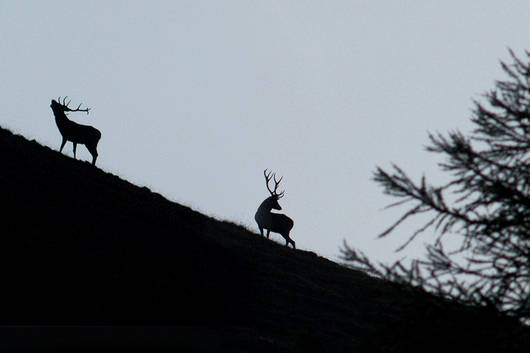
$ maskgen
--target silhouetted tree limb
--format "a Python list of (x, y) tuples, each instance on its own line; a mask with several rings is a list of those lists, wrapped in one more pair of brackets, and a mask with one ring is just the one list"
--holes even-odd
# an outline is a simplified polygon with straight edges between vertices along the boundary
[[(530, 52), (526, 52), (526, 63), (509, 50), (513, 63), (509, 65), (501, 61), (502, 68), (508, 77), (507, 81), (497, 81), (494, 89), (484, 95), (486, 105), (475, 100), (472, 121), (475, 127), (469, 137), (458, 131), (429, 135), (430, 144), (425, 149), (430, 152), (442, 154), (446, 159), (439, 164), (440, 169), (450, 175), (450, 181), (443, 185), (433, 186), (423, 177), (420, 182), (415, 182), (401, 169), (394, 164), (390, 172), (377, 168), (372, 179), (383, 187), (384, 193), (398, 199), (391, 207), (408, 205), (408, 210), (379, 236), (386, 237), (408, 218), (426, 213), (430, 218), (410, 236), (398, 250), (402, 249), (420, 235), (428, 230), (435, 234), (435, 242), (427, 247), (427, 258), (404, 265), (402, 260), (390, 266), (379, 263), (375, 264), (364, 254), (344, 244), (341, 255), (352, 267), (395, 282), (411, 284), (447, 298), (474, 305), (491, 306), (500, 311), (523, 320), (530, 320)], [(443, 242), (447, 236), (460, 241), (459, 249), (450, 252), (444, 249)]]

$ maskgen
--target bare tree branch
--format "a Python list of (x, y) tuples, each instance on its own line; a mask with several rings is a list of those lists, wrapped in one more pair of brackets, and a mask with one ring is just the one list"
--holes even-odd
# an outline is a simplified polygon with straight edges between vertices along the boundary
[[(446, 134), (429, 134), (430, 144), (425, 148), (429, 152), (443, 155), (446, 159), (438, 166), (452, 178), (442, 186), (431, 185), (423, 176), (419, 182), (412, 181), (403, 170), (394, 164), (390, 173), (378, 167), (372, 179), (383, 187), (383, 193), (399, 199), (388, 207), (410, 207), (378, 237), (386, 237), (405, 221), (421, 214), (427, 214), (431, 217), (412, 234), (396, 251), (402, 250), (421, 235), (431, 231), (435, 236), (433, 245), (428, 245), (425, 259), (411, 261), (405, 266), (403, 259), (390, 265), (374, 263), (363, 253), (344, 244), (341, 250), (343, 259), (352, 267), (378, 277), (419, 287), (443, 297), (472, 305), (487, 306), (530, 323), (530, 52), (526, 52), (526, 60), (521, 60), (510, 50), (513, 63), (500, 63), (508, 79), (496, 82), (495, 88), (484, 95), (486, 105), (476, 100), (472, 120), (475, 128), (469, 136), (455, 130)], [(443, 246), (446, 234), (461, 241), (458, 251), (447, 252)]]

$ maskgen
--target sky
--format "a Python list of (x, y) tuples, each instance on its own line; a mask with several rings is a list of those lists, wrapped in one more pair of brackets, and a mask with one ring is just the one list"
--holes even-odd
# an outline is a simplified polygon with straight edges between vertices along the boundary
[[(70, 113), (71, 120), (96, 127), (102, 132), (97, 167), (218, 219), (232, 221), (258, 232), (253, 213), (268, 195), (263, 175), (265, 167), (284, 177), (280, 188), (285, 190), (281, 211), (295, 220), (291, 235), (298, 247), (335, 260), (344, 241), (375, 259), (387, 263), (402, 257), (422, 257), (424, 244), (434, 238), (428, 233), (398, 255), (394, 251), (422, 222), (413, 219), (384, 240), (376, 237), (397, 219), (404, 209), (384, 209), (391, 201), (371, 179), (377, 165), (389, 170), (392, 162), (400, 166), (416, 181), (424, 174), (437, 183), (448, 179), (436, 169), (440, 158), (424, 151), (429, 132), (470, 131), (472, 101), (493, 87), (495, 80), (504, 79), (498, 60), (509, 60), (508, 47), (520, 55), (530, 48), (530, 1), (293, 1), (283, 0), (249, 1), (154, 0), (150, 1), (4, 1), (0, 1), (0, 68), (1, 126), (57, 150), (62, 142), (49, 105), (52, 98), (68, 95), (74, 107), (81, 103), (91, 108), (90, 114)], [(92, 160), (84, 146), (78, 146), (78, 159)], [(62, 153), (72, 156), (72, 143), (68, 143)], [(271, 234), (274, 241), (284, 242), (280, 235)]]

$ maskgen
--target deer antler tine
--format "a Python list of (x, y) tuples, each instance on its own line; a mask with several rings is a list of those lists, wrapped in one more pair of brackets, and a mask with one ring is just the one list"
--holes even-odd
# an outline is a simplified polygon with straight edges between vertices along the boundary
[(274, 195), (274, 192), (270, 189), (269, 184), (270, 181), (272, 177), (271, 174), (273, 172), (267, 172), (267, 169), (264, 170), (264, 175), (266, 182), (266, 186), (271, 195)]
[(266, 176), (267, 183), (271, 182), (269, 181), (272, 180), (273, 176), (273, 173), (270, 171), (266, 173), (265, 178)]
[(277, 192), (277, 190), (281, 181), (282, 181), (283, 177), (283, 176), (278, 180), (277, 181), (276, 175), (274, 172), (273, 176), (275, 185), (274, 188), (274, 194), (276, 195), (280, 195)]

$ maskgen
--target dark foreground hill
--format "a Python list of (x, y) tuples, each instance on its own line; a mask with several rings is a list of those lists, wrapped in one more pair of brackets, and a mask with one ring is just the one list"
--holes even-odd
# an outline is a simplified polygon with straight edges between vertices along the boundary
[(98, 351), (102, 350), (200, 352), (367, 352), (472, 351), (527, 352), (530, 348), (529, 332), (516, 323), (484, 310), (478, 310), (442, 301), (411, 289), (394, 285), (345, 268), (310, 252), (288, 249), (234, 224), (219, 221), (172, 202), (144, 187), (139, 187), (81, 161), (77, 161), (4, 130), (0, 130), (0, 194), (3, 205), (0, 242), (0, 277), (1, 283), (0, 326), (0, 351)]

